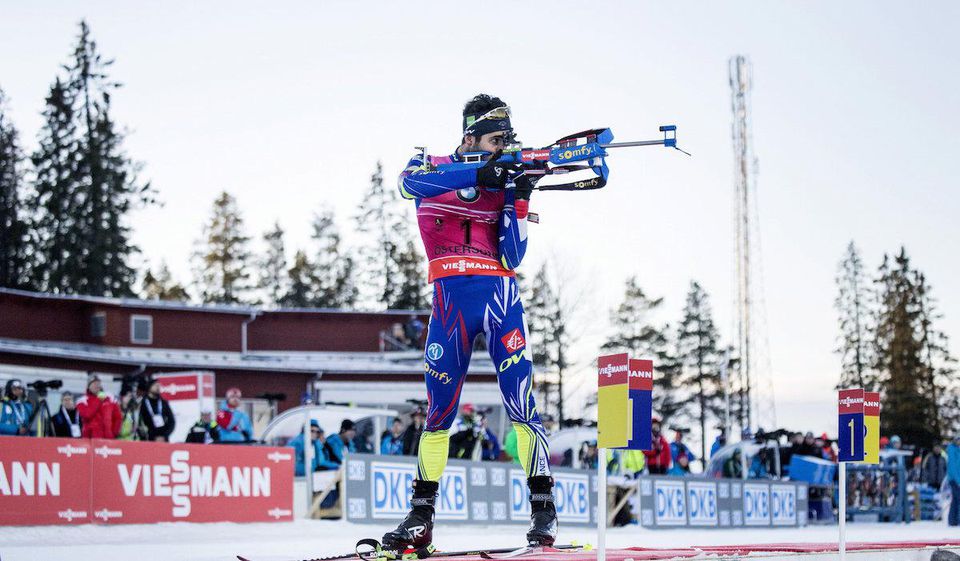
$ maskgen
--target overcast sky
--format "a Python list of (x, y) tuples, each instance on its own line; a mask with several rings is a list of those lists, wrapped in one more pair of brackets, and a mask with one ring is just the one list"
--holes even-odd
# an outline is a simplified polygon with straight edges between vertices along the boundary
[(382, 159), (390, 184), (418, 144), (444, 154), (457, 146), (462, 102), (481, 91), (498, 95), (512, 105), (518, 135), (529, 144), (545, 145), (572, 131), (610, 125), (619, 140), (656, 138), (659, 124), (677, 124), (681, 144), (693, 157), (655, 147), (618, 151), (609, 160), (612, 176), (606, 189), (588, 193), (536, 193), (531, 204), (543, 223), (531, 227), (526, 272), (533, 272), (546, 255), (560, 261), (588, 286), (583, 336), (574, 350), (578, 359), (589, 363), (605, 333), (608, 310), (620, 300), (624, 278), (635, 273), (647, 293), (667, 299), (662, 321), (676, 322), (691, 278), (711, 294), (717, 321), (727, 339), (731, 336), (733, 294), (733, 165), (727, 60), (732, 54), (748, 54), (754, 66), (753, 133), (759, 164), (759, 209), (769, 350), (779, 426), (834, 432), (837, 322), (832, 306), (836, 266), (849, 239), (856, 240), (871, 271), (902, 243), (931, 282), (945, 317), (940, 326), (960, 340), (960, 240), (958, 184), (960, 155), (960, 4), (953, 2), (732, 2), (724, 3), (582, 2), (382, 3), (352, 2), (0, 2), (0, 85), (10, 97), (10, 111), (28, 149), (34, 148), (45, 92), (74, 43), (79, 19), (86, 18), (103, 53), (116, 59), (111, 76), (126, 85), (114, 98), (114, 118), (131, 130), (125, 146), (166, 205), (134, 214), (135, 239), (151, 263), (165, 258), (181, 281), (189, 281), (188, 256), (219, 190), (236, 194), (251, 234), (259, 235), (277, 220), (287, 229), (289, 250), (307, 242), (309, 216), (324, 203), (335, 208), (349, 241), (352, 215), (377, 161)]

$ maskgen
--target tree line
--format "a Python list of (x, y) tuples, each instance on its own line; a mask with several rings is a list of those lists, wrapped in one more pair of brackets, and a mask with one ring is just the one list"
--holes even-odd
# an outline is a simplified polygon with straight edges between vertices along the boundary
[(942, 317), (925, 274), (915, 267), (903, 246), (895, 255), (884, 254), (878, 267), (872, 275), (868, 272), (856, 244), (851, 240), (838, 267), (835, 307), (838, 313), (840, 332), (836, 351), (841, 359), (841, 370), (837, 388), (860, 388), (881, 393), (881, 432), (888, 437), (897, 433), (905, 442), (928, 449), (934, 444), (954, 435), (960, 427), (960, 395), (956, 377), (956, 359), (949, 353), (949, 337), (936, 326)]
[(157, 204), (155, 189), (140, 177), (142, 166), (124, 152), (124, 130), (111, 118), (111, 99), (122, 85), (108, 75), (113, 62), (100, 53), (86, 22), (81, 22), (75, 46), (48, 89), (36, 149), (27, 156), (21, 146), (18, 131), (8, 115), (7, 98), (0, 89), (0, 286), (54, 293), (120, 297), (135, 296), (168, 300), (197, 300), (207, 303), (302, 307), (348, 307), (418, 309), (427, 307), (423, 260), (409, 228), (407, 213), (394, 189), (385, 189), (379, 162), (354, 220), (360, 241), (357, 247), (345, 248), (332, 210), (323, 206), (312, 216), (309, 248), (298, 248), (288, 263), (283, 230), (279, 222), (262, 235), (264, 252), (255, 252), (235, 198), (225, 191), (217, 196), (190, 261), (194, 281), (185, 284), (174, 278), (165, 262), (155, 270), (136, 270), (135, 259), (141, 250), (131, 242), (130, 211)]

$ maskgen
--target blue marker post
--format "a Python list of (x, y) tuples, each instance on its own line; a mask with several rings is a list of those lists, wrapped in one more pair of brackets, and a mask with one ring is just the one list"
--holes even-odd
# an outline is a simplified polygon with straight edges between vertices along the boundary
[(846, 462), (861, 462), (865, 460), (864, 437), (864, 401), (865, 393), (863, 389), (839, 390), (838, 401), (838, 451), (839, 473), (838, 479), (839, 493), (839, 541), (838, 545), (840, 561), (845, 561), (845, 551), (846, 537), (845, 530), (846, 508)]

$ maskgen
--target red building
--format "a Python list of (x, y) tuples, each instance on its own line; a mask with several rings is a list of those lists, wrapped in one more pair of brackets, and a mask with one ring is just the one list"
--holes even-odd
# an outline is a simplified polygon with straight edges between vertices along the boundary
[[(83, 391), (87, 373), (92, 372), (114, 378), (117, 388), (122, 377), (129, 374), (205, 370), (216, 373), (216, 395), (221, 397), (228, 387), (238, 386), (247, 400), (268, 402), (265, 394), (284, 394), (283, 400), (269, 402), (272, 414), (299, 404), (305, 393), (318, 400), (404, 408), (407, 399), (424, 399), (422, 339), (407, 349), (394, 344), (413, 315), (426, 325), (429, 312), (411, 311), (364, 312), (324, 309), (265, 309), (245, 306), (201, 305), (160, 301), (60, 295), (0, 289), (0, 383), (14, 375), (25, 380), (63, 378), (66, 390)], [(478, 403), (499, 403), (495, 371), (488, 360), (477, 360), (471, 370), (471, 381), (464, 397)]]

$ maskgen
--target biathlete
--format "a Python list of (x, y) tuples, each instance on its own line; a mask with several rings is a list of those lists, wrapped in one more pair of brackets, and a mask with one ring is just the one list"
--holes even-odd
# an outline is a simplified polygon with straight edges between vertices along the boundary
[[(531, 353), (527, 345), (526, 321), (514, 271), (526, 252), (528, 203), (536, 180), (523, 174), (521, 165), (496, 161), (505, 146), (514, 139), (509, 107), (498, 98), (482, 94), (469, 101), (463, 109), (462, 142), (453, 154), (446, 156), (416, 155), (398, 178), (401, 196), (415, 201), (420, 232), (429, 261), (429, 282), (433, 282), (433, 303), (425, 349), (425, 379), (429, 403), (426, 422), (419, 444), (417, 474), (413, 484), (412, 509), (396, 529), (382, 536), (384, 550), (420, 549), (431, 545), (438, 485), (447, 463), (451, 426), (455, 419), (475, 336), (483, 332), (491, 359), (498, 372), (498, 381), (504, 406), (518, 436), (519, 460), (527, 476), (532, 519), (526, 538), (534, 545), (553, 545), (558, 529), (546, 436), (534, 401)], [(437, 171), (435, 166), (462, 161), (463, 153), (484, 152), (491, 154), (483, 167), (451, 171)]]

